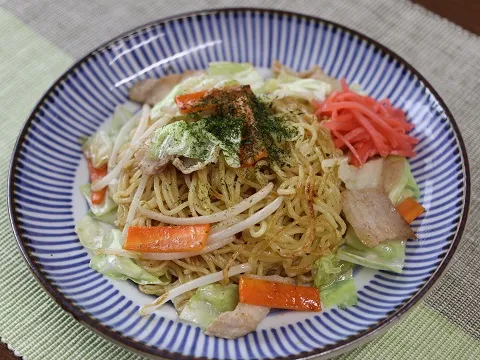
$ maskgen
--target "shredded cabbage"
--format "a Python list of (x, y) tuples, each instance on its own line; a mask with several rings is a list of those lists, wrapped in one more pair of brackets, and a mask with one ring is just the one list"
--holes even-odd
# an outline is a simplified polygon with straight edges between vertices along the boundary
[(349, 226), (345, 236), (346, 246), (338, 250), (338, 258), (342, 260), (370, 268), (378, 269), (401, 273), (404, 265), (405, 258), (406, 240), (397, 240), (385, 241), (373, 248), (370, 248), (364, 245), (356, 235), (351, 226)]
[(320, 258), (320, 259), (315, 262), (316, 268), (314, 279), (314, 285), (320, 289), (321, 301), (325, 307), (337, 306), (341, 308), (357, 304), (357, 292), (353, 278), (352, 265), (351, 263), (338, 259), (335, 254), (330, 254)]
[(197, 289), (196, 293), (188, 302), (180, 314), (180, 319), (186, 320), (194, 323), (203, 328), (208, 327), (213, 320), (219, 315), (224, 312), (233, 311), (239, 302), (238, 285), (232, 284), (225, 286), (218, 284), (211, 284)]
[(314, 278), (314, 282), (315, 286), (320, 287), (327, 285), (331, 283), (340, 275), (344, 273), (348, 270), (352, 268), (352, 264), (340, 260), (333, 254), (329, 254), (324, 256), (323, 256), (315, 262), (316, 269)]

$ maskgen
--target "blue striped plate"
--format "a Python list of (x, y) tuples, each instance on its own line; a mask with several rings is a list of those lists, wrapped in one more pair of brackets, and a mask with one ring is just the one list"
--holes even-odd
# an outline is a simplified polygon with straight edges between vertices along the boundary
[[(469, 172), (465, 149), (458, 129), (449, 111), (438, 95), (421, 75), (397, 55), (369, 38), (345, 27), (313, 17), (271, 10), (223, 9), (183, 15), (155, 22), (124, 34), (93, 51), (74, 65), (48, 90), (28, 119), (20, 135), (12, 158), (9, 187), (9, 206), (12, 225), (21, 251), (37, 279), (64, 309), (85, 325), (114, 341), (143, 354), (171, 359), (297, 359), (315, 355), (332, 356), (364, 343), (382, 332), (410, 309), (432, 286), (445, 270), (459, 242), (466, 220), (469, 201)], [(412, 171), (420, 186), (426, 214), (412, 224), (420, 241), (408, 243), (406, 264), (403, 274), (361, 269), (354, 275), (359, 289), (359, 304), (344, 310), (334, 308), (320, 313), (276, 312), (268, 316), (257, 331), (237, 340), (227, 340), (205, 336), (198, 327), (179, 321), (172, 307), (166, 307), (159, 313), (143, 319), (136, 313), (140, 305), (152, 299), (140, 293), (133, 284), (111, 280), (88, 268), (89, 256), (74, 234), (74, 224), (87, 210), (77, 187), (87, 181), (86, 164), (81, 155), (79, 137), (90, 135), (110, 117), (116, 105), (125, 101), (129, 87), (136, 81), (150, 77), (160, 77), (168, 73), (205, 68), (209, 62), (222, 60), (253, 63), (256, 67), (267, 68), (275, 58), (298, 71), (318, 63), (330, 75), (358, 82), (372, 96), (378, 98), (389, 97), (395, 106), (401, 107), (416, 126), (412, 134), (420, 140), (417, 147), (418, 155), (411, 160)]]

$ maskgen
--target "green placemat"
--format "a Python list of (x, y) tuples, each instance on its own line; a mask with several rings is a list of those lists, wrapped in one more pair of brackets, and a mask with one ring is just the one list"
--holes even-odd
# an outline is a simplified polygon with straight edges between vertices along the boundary
[(56, 305), (34, 280), (18, 250), (9, 224), (6, 203), (8, 165), (16, 137), (24, 121), (36, 102), (52, 82), (78, 57), (119, 33), (146, 22), (173, 14), (202, 8), (225, 6), (256, 6), (283, 8), (319, 16), (339, 22), (363, 32), (393, 49), (418, 69), (440, 93), (452, 111), (464, 136), (471, 161), (472, 179), (472, 206), (469, 225), (450, 268), (435, 290), (401, 323), (389, 330), (384, 336), (340, 358), (352, 359), (480, 359), (480, 241), (477, 236), (480, 217), (479, 195), (480, 143), (480, 103), (479, 99), (480, 89), (480, 39), (412, 4), (392, 0), (380, 2), (375, 0), (349, 1), (262, 2), (248, 1), (198, 1), (194, 2), (133, 0), (122, 2), (121, 6), (114, 0), (82, 2), (67, 0), (63, 2), (11, 0), (0, 11), (0, 105), (2, 132), (0, 147), (0, 338), (30, 360), (45, 359), (139, 359), (139, 357), (110, 343), (79, 324)]

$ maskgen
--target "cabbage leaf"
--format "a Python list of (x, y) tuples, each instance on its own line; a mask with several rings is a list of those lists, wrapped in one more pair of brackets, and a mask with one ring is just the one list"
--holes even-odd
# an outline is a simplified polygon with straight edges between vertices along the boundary
[(411, 169), (407, 159), (402, 157), (389, 156), (387, 161), (403, 161), (404, 163), (403, 172), (397, 183), (393, 185), (393, 186), (388, 193), (390, 199), (395, 206), (407, 198), (410, 197), (417, 199), (420, 197), (420, 191), (411, 171)]
[(354, 282), (352, 268), (354, 264), (340, 260), (335, 254), (330, 254), (320, 258), (315, 263), (316, 268), (314, 278), (314, 285), (319, 288), (321, 300), (325, 307), (337, 306), (341, 308), (357, 304), (357, 291)]
[(172, 158), (176, 158), (171, 162), (185, 174), (187, 168), (197, 170), (204, 166), (217, 161), (220, 150), (222, 150), (228, 165), (232, 167), (240, 167), (240, 157), (241, 129), (232, 129), (231, 133), (229, 138), (220, 140), (211, 132), (207, 130), (207, 126), (208, 117), (189, 124), (184, 121), (178, 121), (167, 125), (157, 130), (151, 142), (149, 156), (153, 159), (157, 159), (162, 160)]
[[(167, 277), (158, 278), (156, 275), (151, 274), (135, 263), (132, 259), (120, 256), (97, 254), (92, 257), (90, 263), (90, 267), (98, 272), (115, 279), (120, 280), (125, 280), (129, 279), (138, 284), (155, 284), (168, 285), (171, 280)], [(104, 229), (100, 222), (93, 217), (87, 214), (75, 225), (75, 231), (82, 245), (86, 248), (94, 251), (102, 248), (117, 249), (122, 249), (122, 234), (120, 230), (116, 229), (112, 229), (106, 235)]]
[(86, 200), (93, 215), (99, 218), (112, 212), (117, 208), (117, 204), (108, 195), (108, 191), (103, 204), (92, 204), (91, 197), (91, 184), (86, 184), (81, 186), (80, 187), (80, 191)]
[(241, 85), (250, 85), (254, 93), (258, 94), (261, 90), (264, 84), (264, 78), (255, 68), (252, 64), (248, 63), (220, 62), (213, 62), (209, 64), (208, 71), (209, 75), (221, 79), (234, 81)]
[(75, 226), (75, 231), (81, 243), (85, 248), (93, 250), (94, 249), (102, 248), (103, 244), (104, 230), (101, 224), (91, 216), (88, 214), (79, 220)]
[(114, 208), (114, 209), (107, 213), (102, 215), (96, 216), (95, 215), (91, 210), (87, 213), (88, 215), (93, 217), (98, 220), (106, 224), (113, 225), (115, 225), (115, 223), (117, 216), (117, 208)]
[[(155, 284), (166, 285), (171, 282), (166, 277), (160, 278), (150, 273), (135, 263), (132, 259), (120, 256), (98, 254), (93, 256), (90, 262), (90, 267), (98, 272), (103, 274), (111, 278), (119, 280), (125, 280), (129, 279), (138, 284)], [(102, 248), (117, 249), (122, 249), (122, 234), (120, 230), (116, 229), (113, 229), (103, 237)]]
[(375, 188), (379, 188), (382, 183), (382, 174), (384, 166), (384, 158), (378, 158), (366, 162), (361, 168), (353, 165), (349, 165), (347, 158), (339, 162), (338, 175), (341, 180), (345, 183), (345, 187), (350, 190), (357, 190)]
[(265, 82), (264, 91), (272, 98), (283, 98), (289, 96), (302, 99), (309, 101), (314, 100), (323, 101), (332, 90), (332, 86), (328, 83), (317, 79), (309, 78), (300, 78), (283, 71), (281, 71), (277, 78), (270, 79)]
[(208, 327), (213, 320), (219, 315), (224, 312), (233, 311), (237, 305), (239, 301), (238, 285), (230, 284), (225, 286), (220, 284), (212, 284), (199, 288), (187, 303), (180, 314), (180, 319), (186, 320), (194, 323), (204, 328)]
[(364, 245), (357, 236), (351, 226), (349, 226), (345, 236), (346, 246), (338, 250), (338, 258), (342, 260), (370, 268), (378, 269), (401, 273), (404, 265), (405, 258), (406, 242), (408, 240), (395, 240), (385, 241), (373, 248), (370, 248)]
[(328, 285), (323, 286), (320, 290), (320, 294), (322, 303), (324, 307), (329, 307), (336, 306), (343, 308), (350, 306), (356, 305), (358, 301), (357, 292), (353, 276), (353, 271), (350, 269), (344, 273), (343, 273), (336, 278), (333, 282)]
[(111, 154), (113, 147), (112, 141), (107, 132), (100, 130), (95, 133), (83, 144), (82, 149), (85, 155), (85, 157), (91, 160), (93, 167), (98, 168), (108, 163), (108, 160)]

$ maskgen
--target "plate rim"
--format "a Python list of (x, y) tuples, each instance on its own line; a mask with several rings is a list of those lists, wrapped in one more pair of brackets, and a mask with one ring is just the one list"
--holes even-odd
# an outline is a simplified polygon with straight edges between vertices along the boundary
[(42, 272), (42, 267), (35, 258), (25, 246), (21, 231), (17, 225), (18, 219), (13, 199), (15, 170), (17, 166), (20, 151), (26, 138), (26, 134), (40, 108), (61, 82), (71, 75), (76, 69), (93, 56), (119, 41), (151, 27), (161, 25), (167, 22), (205, 15), (212, 15), (231, 12), (259, 12), (265, 14), (292, 17), (297, 17), (334, 27), (356, 36), (360, 39), (373, 45), (399, 62), (422, 82), (441, 107), (447, 117), (457, 139), (461, 156), (463, 160), (462, 167), (465, 173), (464, 184), (463, 206), (459, 224), (447, 253), (431, 276), (415, 294), (406, 300), (382, 320), (362, 331), (337, 342), (323, 347), (287, 356), (276, 357), (272, 360), (284, 360), (305, 359), (321, 356), (327, 358), (341, 354), (365, 343), (384, 332), (416, 306), (425, 295), (431, 291), (450, 265), (466, 226), (470, 205), (471, 191), (470, 168), (465, 144), (456, 120), (444, 101), (426, 78), (407, 61), (389, 48), (361, 32), (336, 22), (316, 16), (291, 11), (259, 7), (221, 7), (191, 11), (157, 19), (123, 32), (93, 49), (70, 66), (52, 83), (35, 105), (23, 125), (14, 146), (10, 161), (7, 188), (7, 202), (10, 224), (19, 249), (30, 271), (46, 293), (68, 314), (85, 327), (113, 343), (129, 350), (150, 358), (162, 358), (176, 360), (194, 359), (199, 360), (217, 360), (212, 358), (202, 357), (193, 357), (144, 344), (129, 336), (123, 335), (103, 324), (98, 320), (85, 312), (70, 300), (54, 285), (48, 280)]

